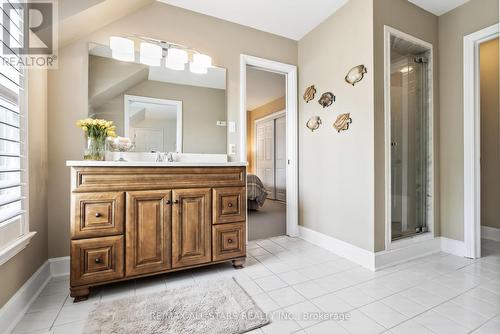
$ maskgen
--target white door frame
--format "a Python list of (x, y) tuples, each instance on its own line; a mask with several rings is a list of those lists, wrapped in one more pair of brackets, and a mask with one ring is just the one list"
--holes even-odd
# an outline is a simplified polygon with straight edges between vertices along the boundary
[(286, 128), (287, 140), (287, 161), (286, 184), (287, 190), (286, 213), (286, 233), (290, 236), (299, 236), (298, 221), (298, 121), (297, 98), (297, 68), (296, 66), (248, 55), (240, 54), (240, 143), (239, 158), (241, 162), (247, 162), (247, 107), (246, 98), (247, 90), (246, 88), (247, 66), (251, 66), (266, 71), (282, 74), (286, 76), (286, 102), (287, 124)]
[(465, 256), (471, 258), (481, 258), (481, 200), (480, 137), (480, 91), (479, 48), (480, 44), (499, 37), (499, 23), (464, 37), (464, 123), (464, 233), (464, 240), (466, 252)]
[[(434, 124), (434, 49), (432, 44), (408, 34), (386, 25), (384, 28), (384, 94), (385, 152), (385, 249), (388, 250), (405, 247), (415, 242), (430, 240), (435, 238), (434, 218), (435, 198), (434, 143), (433, 139), (435, 135)], [(428, 81), (429, 79), (429, 124), (430, 128), (429, 149), (429, 153), (431, 164), (429, 171), (429, 179), (431, 180), (430, 191), (432, 195), (432, 203), (428, 215), (428, 232), (399, 240), (392, 241), (392, 220), (391, 191), (392, 182), (391, 163), (391, 99), (390, 93), (391, 81), (391, 36), (396, 36), (428, 49), (430, 53), (428, 66), (429, 72)]]
[(183, 135), (183, 102), (181, 101), (140, 96), (124, 94), (124, 136), (129, 138), (129, 123), (130, 111), (129, 106), (130, 102), (138, 102), (167, 105), (175, 105), (177, 113), (176, 119), (177, 123), (176, 132), (176, 153), (182, 153), (182, 149), (183, 145), (182, 141)]

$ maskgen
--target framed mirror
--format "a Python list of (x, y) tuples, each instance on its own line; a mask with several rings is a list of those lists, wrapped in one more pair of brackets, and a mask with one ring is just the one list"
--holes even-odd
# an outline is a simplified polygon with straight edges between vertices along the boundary
[(188, 67), (176, 70), (166, 67), (164, 61), (158, 66), (145, 65), (139, 61), (139, 53), (136, 54), (135, 61), (123, 61), (113, 58), (111, 50), (108, 46), (90, 43), (89, 48), (88, 105), (89, 117), (109, 120), (115, 122), (117, 135), (130, 138), (135, 144), (135, 152), (170, 152), (220, 154), (226, 154), (227, 146), (226, 111), (226, 68), (212, 67), (204, 74), (191, 72)]
[(151, 151), (164, 152), (182, 152), (182, 101), (146, 97), (130, 95), (124, 95), (124, 136), (132, 139), (135, 144), (136, 150), (140, 152), (147, 152)]

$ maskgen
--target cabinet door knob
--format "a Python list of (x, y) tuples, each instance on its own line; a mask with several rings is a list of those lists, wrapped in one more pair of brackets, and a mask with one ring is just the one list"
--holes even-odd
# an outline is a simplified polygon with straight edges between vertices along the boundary
[(232, 239), (228, 239), (228, 243), (230, 244), (234, 241)]
[(231, 207), (234, 205), (232, 203), (228, 203), (228, 207), (232, 208)]
[(99, 258), (95, 258), (95, 263), (98, 263), (96, 264), (101, 263), (101, 259)]
[(177, 204), (179, 203), (179, 200), (173, 200), (175, 201), (172, 203)]
[(101, 215), (98, 211), (96, 214), (95, 212), (95, 217), (97, 217), (97, 218), (101, 216)]
[(171, 204), (171, 201), (170, 200), (166, 200), (166, 204), (169, 205)]

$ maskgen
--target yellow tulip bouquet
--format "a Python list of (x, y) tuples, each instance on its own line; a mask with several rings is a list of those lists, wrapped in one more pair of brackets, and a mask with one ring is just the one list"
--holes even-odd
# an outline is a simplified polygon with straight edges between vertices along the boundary
[(85, 150), (84, 159), (87, 160), (97, 160), (102, 161), (105, 157), (106, 142), (106, 138), (111, 137), (116, 137), (115, 128), (112, 121), (108, 121), (101, 119), (96, 119), (88, 118), (86, 119), (80, 120), (76, 123), (77, 127), (81, 128), (84, 132), (87, 138), (87, 149)]

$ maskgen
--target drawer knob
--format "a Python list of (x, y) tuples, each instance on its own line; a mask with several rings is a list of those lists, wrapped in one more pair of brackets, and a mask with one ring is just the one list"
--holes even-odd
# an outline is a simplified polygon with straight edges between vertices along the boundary
[(234, 205), (232, 203), (228, 203), (228, 207), (232, 208), (231, 207)]
[(95, 261), (95, 263), (98, 263), (96, 264), (101, 263), (101, 259), (100, 258), (96, 258)]
[(95, 212), (95, 217), (98, 217), (96, 218), (101, 217), (101, 214), (97, 212), (96, 214)]
[(233, 241), (232, 239), (228, 239), (228, 243), (230, 244), (234, 242)]

